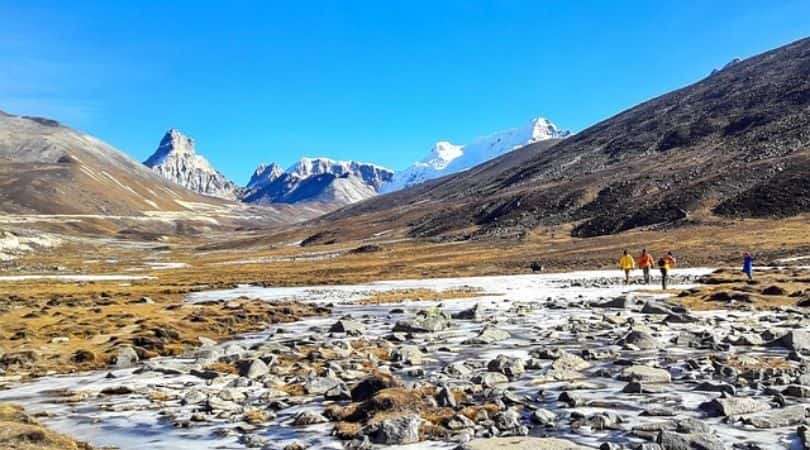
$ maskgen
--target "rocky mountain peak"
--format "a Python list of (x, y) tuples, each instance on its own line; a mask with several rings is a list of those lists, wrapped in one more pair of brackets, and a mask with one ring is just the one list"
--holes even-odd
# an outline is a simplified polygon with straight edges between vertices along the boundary
[(234, 199), (238, 197), (239, 188), (218, 171), (201, 155), (197, 154), (193, 139), (187, 136), (177, 129), (169, 129), (161, 140), (157, 149), (143, 164), (165, 178), (196, 192), (207, 195), (228, 199)]

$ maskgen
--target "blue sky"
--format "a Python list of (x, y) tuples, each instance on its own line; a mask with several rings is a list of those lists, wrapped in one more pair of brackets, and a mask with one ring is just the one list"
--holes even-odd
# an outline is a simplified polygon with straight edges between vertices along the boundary
[(422, 157), (437, 139), (463, 144), (478, 136), (518, 126), (537, 116), (545, 116), (562, 127), (578, 131), (646, 99), (697, 80), (733, 58), (750, 56), (810, 34), (810, 1), (760, 1), (403, 1), (221, 2), (187, 1), (25, 2), (0, 0), (0, 111), (51, 117), (104, 139), (141, 161), (148, 157), (167, 128), (176, 127), (196, 139), (198, 150), (226, 175), (243, 184), (258, 163), (276, 161), (286, 167), (303, 155), (366, 160), (399, 169)]

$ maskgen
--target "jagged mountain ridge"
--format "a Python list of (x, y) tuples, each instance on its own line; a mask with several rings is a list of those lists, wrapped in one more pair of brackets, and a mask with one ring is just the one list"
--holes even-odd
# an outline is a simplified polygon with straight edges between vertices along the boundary
[(318, 226), (333, 230), (358, 230), (357, 223), (375, 225), (360, 227), (365, 234), (402, 227), (413, 237), (442, 237), (448, 239), (495, 237), (522, 237), (539, 225), (573, 224), (573, 236), (590, 237), (616, 233), (640, 227), (653, 227), (726, 217), (782, 217), (810, 212), (810, 83), (810, 37), (733, 64), (704, 79), (631, 108), (557, 143), (534, 143), (467, 171), (342, 209), (317, 221)]
[(383, 184), (391, 179), (393, 171), (373, 164), (353, 161), (337, 161), (326, 158), (310, 158), (304, 157), (285, 171), (281, 171), (277, 164), (261, 165), (257, 168), (248, 184), (248, 188), (242, 199), (249, 203), (273, 203), (326, 202), (342, 206), (375, 196)]
[(534, 143), (550, 139), (559, 139), (568, 137), (572, 133), (560, 129), (548, 119), (537, 117), (524, 126), (495, 133), (491, 135), (478, 138), (466, 145), (455, 145), (446, 141), (437, 142), (426, 157), (403, 170), (396, 173), (392, 181), (383, 186), (382, 192), (391, 192), (411, 187), (429, 180), (466, 170), (521, 147)]
[(214, 168), (203, 156), (197, 154), (193, 140), (178, 130), (172, 129), (165, 133), (157, 149), (143, 164), (165, 178), (198, 193), (231, 200), (239, 198), (241, 191), (239, 187)]

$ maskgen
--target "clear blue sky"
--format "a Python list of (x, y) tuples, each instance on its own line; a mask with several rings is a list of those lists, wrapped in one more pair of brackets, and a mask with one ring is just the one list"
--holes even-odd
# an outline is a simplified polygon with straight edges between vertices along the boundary
[(141, 161), (150, 154), (167, 128), (177, 127), (196, 139), (199, 152), (232, 179), (243, 184), (259, 162), (279, 161), (285, 167), (303, 155), (368, 160), (399, 169), (422, 157), (436, 139), (464, 143), (477, 136), (518, 126), (535, 116), (545, 116), (562, 127), (577, 131), (646, 99), (697, 80), (734, 57), (750, 56), (810, 34), (810, 1), (762, 1), (348, 1), (251, 1), (219, 2), (191, 1), (0, 1), (0, 110), (55, 118), (106, 140)]

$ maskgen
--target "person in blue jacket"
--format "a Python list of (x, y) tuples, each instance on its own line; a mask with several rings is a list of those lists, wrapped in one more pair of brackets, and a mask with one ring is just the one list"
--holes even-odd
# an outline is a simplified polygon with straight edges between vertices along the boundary
[(749, 281), (753, 281), (753, 265), (754, 257), (750, 253), (746, 252), (743, 255), (743, 263), (742, 272), (745, 273)]

